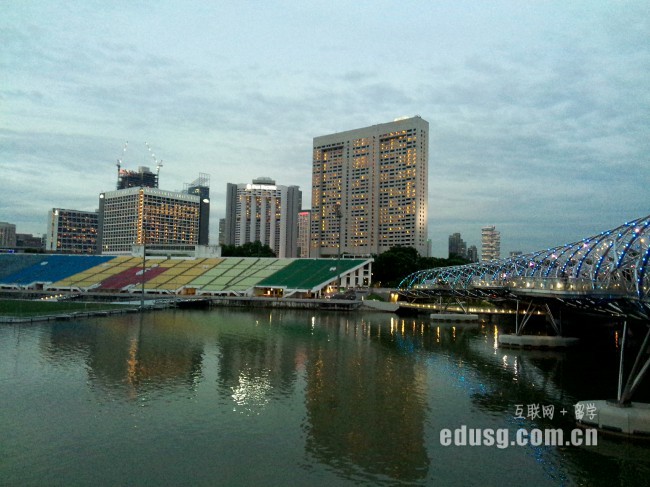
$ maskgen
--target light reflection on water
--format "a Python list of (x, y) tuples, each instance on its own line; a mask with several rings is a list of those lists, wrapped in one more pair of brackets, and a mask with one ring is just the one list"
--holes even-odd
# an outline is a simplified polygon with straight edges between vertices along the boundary
[(499, 325), (452, 325), (386, 314), (356, 314), (220, 310), (212, 311), (168, 311), (83, 321), (0, 326), (0, 484), (14, 485), (279, 485), (404, 484), (598, 485), (613, 481), (632, 486), (649, 474), (649, 447), (603, 439), (597, 448), (516, 447), (505, 449), (482, 447), (441, 447), (438, 434), (441, 428), (471, 427), (490, 428), (574, 427), (567, 417), (535, 422), (514, 419), (516, 404), (552, 404), (568, 408), (578, 399), (609, 397), (616, 386), (616, 345), (599, 345), (599, 351), (543, 352), (503, 350), (498, 347)]

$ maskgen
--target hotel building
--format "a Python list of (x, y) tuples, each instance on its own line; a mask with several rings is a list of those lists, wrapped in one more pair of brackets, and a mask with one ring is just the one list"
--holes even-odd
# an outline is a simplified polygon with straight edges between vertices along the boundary
[(94, 254), (96, 250), (98, 227), (98, 214), (96, 210), (92, 212), (58, 208), (53, 208), (48, 214), (48, 222), (45, 243), (45, 251), (50, 252)]
[(297, 257), (298, 215), (301, 209), (301, 202), (302, 196), (298, 186), (288, 186), (276, 185), (275, 181), (269, 178), (256, 178), (249, 184), (227, 184), (227, 193), (224, 244), (229, 245), (241, 246), (247, 243), (258, 241), (270, 247), (275, 253), (277, 257), (284, 258)]
[(427, 255), (428, 225), (428, 122), (417, 116), (363, 128), (313, 138), (313, 159), (310, 257), (328, 257), (340, 254), (362, 255), (379, 254), (396, 246), (412, 246), (423, 256)]
[(111, 254), (131, 254), (136, 246), (146, 245), (147, 251), (174, 252), (192, 251), (199, 245), (207, 245), (209, 241), (209, 198), (194, 194), (162, 190), (157, 188), (141, 187), (133, 187), (125, 189), (101, 193), (99, 197), (99, 216), (98, 225), (99, 229), (97, 241), (98, 253)]

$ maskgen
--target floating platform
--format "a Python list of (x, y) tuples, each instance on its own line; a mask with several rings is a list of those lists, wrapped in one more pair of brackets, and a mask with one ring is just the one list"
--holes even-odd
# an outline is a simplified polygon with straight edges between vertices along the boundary
[(430, 315), (430, 318), (436, 321), (453, 322), (478, 322), (480, 317), (476, 314), (452, 313), (434, 313)]
[(628, 405), (620, 405), (614, 401), (597, 400), (592, 401), (579, 401), (575, 406), (576, 411), (581, 411), (583, 414), (581, 419), (577, 420), (578, 424), (583, 427), (594, 427), (605, 432), (647, 439), (650, 439), (650, 404), (633, 402)]
[(556, 348), (566, 348), (577, 344), (580, 339), (573, 337), (551, 336), (521, 335), (507, 334), (499, 334), (498, 339), (499, 345), (504, 347), (515, 348), (547, 349)]
[(363, 300), (362, 303), (362, 307), (365, 308), (385, 312), (389, 312), (396, 313), (400, 307), (397, 303), (377, 301), (373, 300)]

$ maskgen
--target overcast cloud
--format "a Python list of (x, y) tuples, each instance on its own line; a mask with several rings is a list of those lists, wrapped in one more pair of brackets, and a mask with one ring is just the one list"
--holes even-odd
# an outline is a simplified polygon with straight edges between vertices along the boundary
[(128, 139), (123, 167), (155, 166), (144, 142), (163, 160), (160, 187), (178, 190), (204, 172), (211, 176), (212, 213), (211, 238), (216, 243), (219, 219), (224, 216), (226, 183), (244, 183), (262, 175), (274, 178), (278, 184), (301, 186), (304, 208), (311, 208), (311, 153), (313, 137), (390, 121), (397, 117), (418, 114), (430, 123), (429, 198), (429, 230), (435, 256), (446, 256), (448, 235), (460, 231), (468, 244), (480, 245), (480, 227), (492, 223), (502, 232), (502, 254), (512, 250), (533, 251), (574, 241), (650, 213), (650, 6), (649, 2), (461, 1), (260, 2), (28, 1), (0, 2), (0, 220), (15, 223), (19, 233), (44, 234), (47, 211), (54, 207), (95, 210), (99, 193), (115, 188), (115, 163)]

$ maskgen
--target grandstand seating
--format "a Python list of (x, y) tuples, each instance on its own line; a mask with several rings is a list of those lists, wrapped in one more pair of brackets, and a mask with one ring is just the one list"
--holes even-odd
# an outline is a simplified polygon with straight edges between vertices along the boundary
[[(368, 261), (357, 259), (342, 259), (338, 261), (327, 259), (228, 258), (176, 258), (152, 257), (145, 260), (144, 287), (146, 293), (237, 294), (252, 293), (253, 288), (278, 288), (309, 291), (321, 288), (340, 274), (352, 271)], [(36, 286), (54, 290), (95, 291), (139, 291), (142, 284), (142, 258), (126, 256), (93, 256), (46, 254), (0, 254), (0, 287), (32, 288)]]
[(282, 287), (307, 291), (311, 290), (339, 274), (349, 271), (363, 264), (366, 260), (356, 259), (343, 259), (338, 261), (327, 259), (295, 259), (287, 266), (278, 270), (270, 276), (260, 281), (257, 286), (266, 287)]
[(114, 258), (107, 256), (50, 255), (44, 255), (39, 261), (12, 274), (4, 276), (1, 280), (3, 284), (14, 285), (20, 285), (24, 286), (36, 283), (40, 283), (47, 284), (61, 280), (74, 274), (80, 273), (101, 263)]

